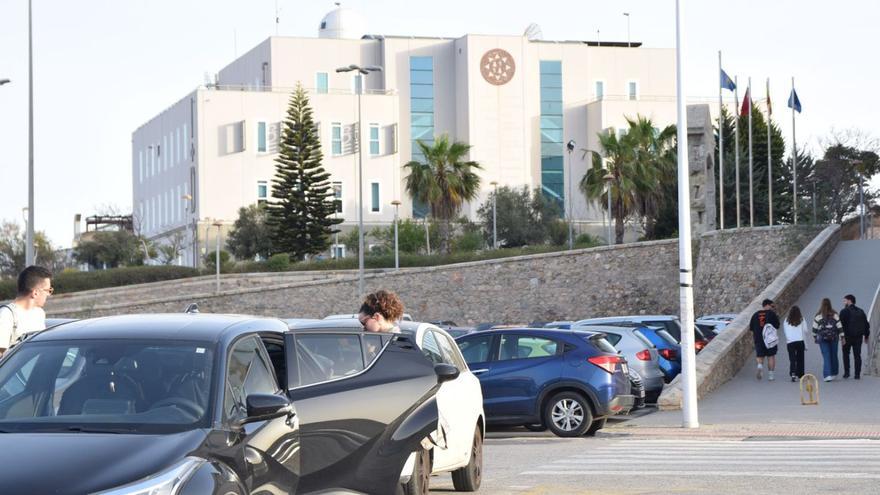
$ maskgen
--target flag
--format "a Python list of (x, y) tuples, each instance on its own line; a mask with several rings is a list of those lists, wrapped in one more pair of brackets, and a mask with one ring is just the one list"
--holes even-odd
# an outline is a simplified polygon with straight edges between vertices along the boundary
[(766, 101), (768, 116), (772, 114), (771, 97), (770, 99), (769, 88), (769, 79), (767, 79), (766, 86)]
[(736, 89), (736, 85), (733, 80), (729, 77), (723, 69), (721, 69), (720, 77), (720, 81), (721, 87), (732, 91)]
[(744, 116), (748, 115), (750, 109), (751, 101), (750, 92), (750, 88), (747, 88), (746, 94), (745, 94), (741, 109), (740, 116)]
[(787, 106), (793, 109), (799, 113), (801, 113), (802, 109), (801, 104), (798, 97), (796, 92), (793, 87), (790, 96)]

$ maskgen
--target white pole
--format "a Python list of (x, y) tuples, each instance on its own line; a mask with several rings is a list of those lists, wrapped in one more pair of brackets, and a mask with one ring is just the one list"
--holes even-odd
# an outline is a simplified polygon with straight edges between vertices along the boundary
[[(362, 128), (361, 124), (362, 120), (361, 113), (361, 92), (360, 88), (356, 88), (357, 94), (358, 112), (357, 139), (356, 143), (358, 147), (358, 247), (358, 297), (363, 297), (365, 293), (364, 266), (364, 237), (363, 214), (363, 185), (362, 148), (361, 137)], [(361, 75), (361, 88), (364, 87), (363, 79), (365, 75)]]
[(720, 49), (718, 53), (719, 63), (719, 136), (719, 189), (720, 229), (724, 230), (724, 169), (723, 165), (724, 143), (723, 137), (724, 133), (723, 104), (722, 94), (723, 88), (721, 84), (722, 58)]
[[(797, 167), (796, 144), (795, 121), (795, 113), (794, 102), (792, 102), (792, 163), (793, 185), (793, 205), (794, 223), (796, 226), (798, 222), (797, 209)], [(794, 78), (792, 77), (792, 98), (794, 94)], [(815, 220), (815, 213), (814, 218)]]
[(394, 205), (395, 209), (394, 224), (394, 239), (395, 261), (395, 271), (399, 271), (399, 253), (398, 230), (398, 221), (399, 217), (398, 214), (399, 202)]
[(773, 194), (772, 171), (772, 155), (771, 132), (771, 102), (769, 94), (769, 76), (766, 81), (767, 109), (767, 147), (768, 187), (768, 204), (769, 208), (768, 212), (769, 220), (769, 226), (773, 226)]
[(493, 182), (492, 185), (494, 186), (493, 199), (493, 206), (492, 204), (493, 212), (493, 249), (498, 249), (497, 234), (497, 182)]
[(216, 278), (216, 291), (219, 295), (220, 289), (220, 234), (221, 224), (218, 222), (216, 225), (218, 229), (216, 240), (215, 262)]
[(612, 186), (611, 181), (607, 181), (607, 188), (608, 214), (607, 237), (608, 238), (607, 243), (609, 246), (613, 244), (612, 237), (612, 200), (611, 196), (612, 190)]
[(754, 227), (754, 209), (753, 186), (753, 160), (752, 137), (752, 107), (753, 97), (751, 94), (751, 79), (749, 76), (748, 81), (747, 99), (748, 97), (748, 125), (749, 167), (749, 201), (750, 227)]
[(735, 87), (734, 91), (735, 99), (735, 120), (734, 118), (735, 126), (735, 186), (736, 208), (736, 224), (737, 228), (741, 228), (741, 213), (740, 190), (740, 155), (739, 132), (739, 128), (740, 112), (738, 96), (738, 78), (736, 75), (734, 79)]
[(33, 87), (33, 60), (32, 37), (32, 0), (28, 1), (28, 71), (29, 75), (28, 130), (28, 218), (26, 229), (26, 266), (30, 266), (35, 264), (35, 252), (34, 243), (35, 239), (34, 230), (34, 219), (35, 215), (34, 198), (34, 146)]
[(427, 214), (424, 218), (425, 231), (426, 241), (426, 246), (427, 254), (430, 255), (431, 253), (430, 239), (429, 232), (429, 223)]
[(568, 224), (568, 249), (573, 250), (573, 222), (572, 205), (573, 201), (572, 194), (572, 183), (574, 178), (571, 173), (571, 157), (573, 146), (568, 147), (568, 206), (567, 210)]
[(680, 297), (682, 336), (681, 348), (682, 354), (682, 408), (684, 428), (699, 428), (696, 389), (694, 331), (693, 289), (691, 241), (689, 167), (688, 169), (688, 140), (686, 120), (687, 110), (683, 85), (684, 63), (682, 56), (683, 39), (681, 25), (683, 0), (676, 0), (676, 81), (678, 152), (678, 196), (680, 279)]

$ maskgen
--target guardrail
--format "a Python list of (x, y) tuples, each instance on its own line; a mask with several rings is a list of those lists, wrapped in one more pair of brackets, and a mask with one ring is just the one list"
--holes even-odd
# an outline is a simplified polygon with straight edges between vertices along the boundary
[(878, 284), (870, 309), (869, 308), (868, 316), (872, 338), (869, 342), (869, 346), (867, 356), (869, 356), (868, 367), (867, 373), (875, 376), (880, 375), (880, 349), (877, 348), (880, 346), (880, 284)]

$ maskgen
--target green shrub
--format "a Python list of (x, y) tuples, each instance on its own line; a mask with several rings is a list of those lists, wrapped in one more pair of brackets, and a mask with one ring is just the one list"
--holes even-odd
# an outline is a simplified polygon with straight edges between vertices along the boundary
[(567, 245), (568, 241), (569, 229), (568, 223), (562, 220), (557, 220), (547, 224), (547, 231), (550, 243), (556, 246), (560, 246)]
[[(219, 252), (220, 260), (220, 269), (221, 273), (228, 273), (234, 271), (235, 263), (231, 260), (231, 256), (229, 252), (221, 249)], [(210, 251), (203, 256), (203, 261), (208, 272), (213, 273), (216, 271), (216, 251)]]
[(476, 230), (468, 231), (456, 237), (452, 241), (452, 248), (454, 252), (472, 252), (480, 250), (484, 247), (484, 241), (483, 236), (480, 231)]
[(271, 256), (266, 263), (267, 268), (272, 271), (285, 271), (289, 270), (290, 266), (290, 257), (288, 253), (279, 253)]
[(575, 246), (579, 248), (587, 248), (601, 246), (605, 244), (599, 237), (585, 233), (578, 235), (575, 239)]
[[(51, 281), (56, 293), (65, 293), (154, 282), (198, 276), (198, 271), (192, 268), (176, 266), (135, 266), (85, 272), (74, 272), (64, 271), (54, 276)], [(0, 300), (14, 299), (16, 290), (16, 280), (2, 280), (0, 284)]]

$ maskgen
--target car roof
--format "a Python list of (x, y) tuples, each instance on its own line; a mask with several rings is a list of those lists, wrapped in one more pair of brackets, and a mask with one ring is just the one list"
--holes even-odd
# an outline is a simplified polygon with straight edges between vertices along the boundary
[(57, 327), (36, 333), (29, 341), (37, 342), (67, 340), (108, 339), (139, 339), (190, 340), (206, 342), (218, 342), (235, 337), (243, 333), (256, 331), (281, 333), (287, 329), (287, 325), (279, 319), (239, 315), (173, 313), (175, 314), (141, 314), (113, 316), (73, 321)]
[(581, 325), (576, 328), (582, 331), (586, 329), (591, 330), (596, 332), (607, 333), (609, 332), (614, 333), (632, 333), (639, 329), (638, 327), (621, 326), (607, 325)]
[(471, 333), (458, 338), (473, 337), (504, 333), (522, 333), (526, 334), (531, 333), (560, 334), (564, 334), (568, 335), (572, 334), (589, 336), (602, 335), (602, 331), (596, 331), (593, 326), (588, 330), (578, 328), (578, 329), (543, 328), (518, 327), (516, 328), (495, 328), (483, 331)]
[(627, 316), (614, 316), (610, 317), (594, 318), (580, 320), (575, 324), (579, 326), (595, 323), (600, 323), (618, 321), (632, 321), (636, 322), (648, 320), (661, 321), (671, 321), (678, 320), (678, 316), (672, 315), (631, 315)]
[[(326, 320), (327, 319), (308, 322), (301, 322), (294, 325), (289, 325), (289, 329), (296, 332), (313, 331), (363, 331), (363, 327), (358, 319), (336, 319)], [(417, 332), (422, 325), (435, 329), (441, 329), (435, 325), (430, 323), (407, 321), (400, 321), (398, 327), (402, 332)]]

